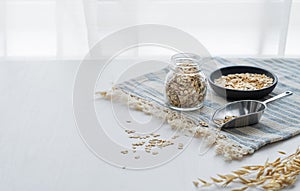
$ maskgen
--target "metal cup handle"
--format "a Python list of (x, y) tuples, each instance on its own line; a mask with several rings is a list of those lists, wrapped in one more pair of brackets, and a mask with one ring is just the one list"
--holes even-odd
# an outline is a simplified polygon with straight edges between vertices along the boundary
[(291, 91), (285, 91), (285, 92), (271, 98), (264, 101), (263, 103), (266, 104), (273, 101), (286, 96), (292, 95), (294, 93)]

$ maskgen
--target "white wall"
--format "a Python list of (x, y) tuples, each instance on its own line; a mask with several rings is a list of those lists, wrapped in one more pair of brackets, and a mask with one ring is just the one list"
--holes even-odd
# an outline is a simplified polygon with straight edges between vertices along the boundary
[[(82, 0), (0, 0), (0, 58), (18, 58), (27, 57), (31, 58), (72, 59), (82, 58), (88, 52), (88, 45), (97, 42), (100, 38), (124, 27), (137, 24), (154, 23), (169, 25), (183, 30), (193, 35), (205, 45), (212, 55), (223, 56), (300, 56), (300, 0), (293, 0), (290, 13), (288, 13), (290, 0)], [(290, 14), (290, 21), (288, 26), (288, 19)], [(287, 42), (285, 47), (285, 38)]]

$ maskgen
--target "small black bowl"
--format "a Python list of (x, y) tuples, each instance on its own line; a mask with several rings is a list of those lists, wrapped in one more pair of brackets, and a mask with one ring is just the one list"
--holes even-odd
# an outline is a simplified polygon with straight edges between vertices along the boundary
[[(261, 68), (249, 66), (228, 66), (230, 67), (226, 67), (218, 69), (211, 73), (208, 80), (211, 87), (217, 94), (230, 100), (255, 99), (259, 99), (271, 93), (277, 84), (278, 80), (277, 76), (271, 72)], [(269, 77), (273, 79), (273, 83), (271, 86), (257, 90), (238, 90), (226, 88), (221, 86), (217, 85), (214, 81), (219, 78), (223, 75), (224, 76), (230, 74), (235, 74), (237, 73), (249, 73), (264, 74)]]

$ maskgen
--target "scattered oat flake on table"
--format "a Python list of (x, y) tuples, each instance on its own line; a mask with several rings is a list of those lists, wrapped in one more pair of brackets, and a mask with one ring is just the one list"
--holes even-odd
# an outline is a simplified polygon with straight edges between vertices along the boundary
[(133, 143), (132, 144), (133, 147), (142, 146), (145, 144), (145, 141), (141, 141), (143, 142)]
[(158, 153), (159, 152), (155, 151), (151, 153), (154, 155), (157, 155)]
[(178, 149), (183, 149), (183, 146), (185, 146), (181, 143), (178, 144)]
[(151, 149), (147, 148), (145, 148), (145, 151), (148, 153), (152, 152), (151, 151)]
[(172, 139), (176, 139), (180, 136), (178, 135), (176, 135), (172, 137)]
[(137, 159), (140, 159), (140, 156), (136, 156), (133, 158)]
[(278, 151), (278, 153), (285, 155), (287, 154), (283, 151)]
[(129, 138), (134, 139), (139, 139), (141, 137), (137, 135), (132, 135), (134, 136), (129, 136)]
[(151, 133), (150, 135), (155, 138), (161, 136), (158, 134)]
[(123, 150), (125, 151), (121, 151), (122, 154), (128, 154), (128, 150)]
[(135, 133), (135, 130), (125, 130), (126, 133), (129, 134)]

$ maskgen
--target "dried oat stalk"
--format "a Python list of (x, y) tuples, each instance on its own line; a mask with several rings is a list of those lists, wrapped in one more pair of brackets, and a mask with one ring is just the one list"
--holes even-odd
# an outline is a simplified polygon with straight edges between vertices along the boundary
[[(257, 189), (277, 191), (293, 185), (296, 181), (298, 176), (300, 173), (300, 149), (298, 148), (296, 152), (282, 159), (278, 158), (272, 162), (266, 161), (264, 165), (259, 165), (245, 166), (238, 170), (232, 172), (232, 174), (222, 175), (218, 174), (219, 178), (211, 178), (212, 182), (208, 182), (201, 179), (192, 182), (196, 187), (205, 186), (210, 186), (214, 184), (219, 184), (225, 187), (232, 183), (241, 184), (241, 188), (234, 189), (231, 191), (242, 191), (246, 190), (251, 187)], [(285, 154), (285, 152), (279, 151), (280, 154)]]

